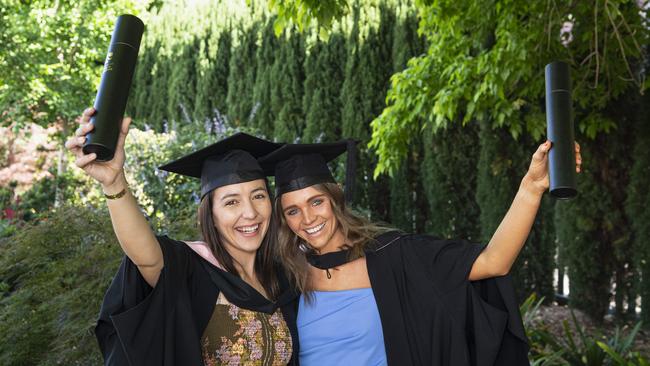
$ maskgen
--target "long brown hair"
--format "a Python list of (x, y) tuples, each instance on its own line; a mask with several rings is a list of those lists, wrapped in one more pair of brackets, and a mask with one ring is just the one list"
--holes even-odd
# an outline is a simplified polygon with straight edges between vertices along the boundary
[[(364, 249), (374, 240), (376, 236), (391, 229), (385, 226), (372, 223), (367, 219), (351, 211), (345, 204), (344, 193), (336, 183), (322, 183), (311, 186), (324, 194), (330, 199), (332, 209), (338, 224), (346, 240), (345, 246), (351, 249), (350, 257), (357, 258), (364, 255)], [(289, 277), (297, 288), (303, 293), (308, 294), (312, 291), (309, 281), (309, 266), (303, 249), (308, 247), (304, 241), (290, 229), (284, 217), (281, 201), (281, 197), (276, 197), (274, 208), (274, 215), (279, 224), (278, 233), (277, 253)]]
[[(275, 216), (271, 215), (267, 231), (256, 254), (254, 266), (255, 273), (262, 286), (271, 300), (275, 300), (279, 294), (279, 288), (275, 265), (273, 249), (277, 244), (277, 226)], [(228, 272), (235, 275), (241, 276), (234, 265), (234, 260), (222, 243), (221, 237), (214, 224), (212, 212), (214, 190), (202, 197), (198, 211), (198, 217), (203, 239), (208, 245), (220, 265)], [(268, 196), (272, 203), (274, 201), (267, 181), (265, 181)]]

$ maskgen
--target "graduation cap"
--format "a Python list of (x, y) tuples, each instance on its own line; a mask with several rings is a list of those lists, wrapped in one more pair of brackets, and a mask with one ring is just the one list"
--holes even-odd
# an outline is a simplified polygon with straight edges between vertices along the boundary
[(163, 170), (191, 177), (201, 178), (201, 198), (214, 189), (227, 185), (246, 182), (258, 179), (264, 179), (266, 175), (258, 162), (256, 158), (266, 155), (284, 145), (262, 139), (240, 132), (219, 141), (202, 149), (159, 167)]
[(345, 197), (347, 202), (351, 202), (353, 197), (356, 165), (356, 140), (345, 140), (340, 142), (313, 144), (287, 144), (263, 157), (259, 161), (267, 175), (275, 175), (276, 192), (277, 196), (321, 183), (336, 183), (328, 167), (327, 163), (347, 151), (346, 182)]

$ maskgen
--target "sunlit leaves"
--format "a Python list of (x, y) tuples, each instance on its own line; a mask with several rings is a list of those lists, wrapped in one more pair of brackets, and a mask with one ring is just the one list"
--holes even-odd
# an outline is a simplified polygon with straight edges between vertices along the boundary
[(347, 13), (349, 6), (347, 0), (291, 0), (287, 1), (279, 0), (269, 0), (269, 8), (277, 14), (277, 17), (274, 24), (274, 32), (279, 36), (285, 28), (294, 23), (301, 31), (315, 22), (317, 26), (326, 30), (329, 29), (334, 21), (341, 18)]
[(419, 32), (427, 37), (429, 44), (427, 54), (411, 61), (407, 69), (393, 76), (385, 111), (373, 121), (373, 138), (370, 144), (378, 152), (380, 160), (375, 175), (394, 172), (396, 166), (406, 155), (409, 145), (423, 123), (436, 129), (449, 123), (484, 123), (507, 128), (514, 138), (530, 133), (537, 140), (545, 131), (544, 105), (544, 65), (555, 60), (563, 60), (571, 64), (576, 122), (580, 132), (591, 138), (614, 129), (618, 122), (604, 114), (603, 109), (630, 87), (642, 91), (649, 86), (638, 70), (642, 52), (639, 45), (647, 43), (648, 33), (636, 3), (622, 0), (568, 3), (557, 2), (521, 1), (496, 2), (488, 1), (416, 1), (421, 19)]
[(115, 20), (121, 13), (137, 13), (142, 4), (136, 6), (129, 0), (103, 1), (51, 1), (41, 0), (28, 2), (4, 0), (0, 6), (0, 22), (3, 26), (0, 42), (0, 108), (5, 117), (0, 123), (20, 125), (30, 122), (45, 124), (58, 120), (68, 121), (78, 115), (87, 105), (91, 104), (101, 72), (101, 68)]

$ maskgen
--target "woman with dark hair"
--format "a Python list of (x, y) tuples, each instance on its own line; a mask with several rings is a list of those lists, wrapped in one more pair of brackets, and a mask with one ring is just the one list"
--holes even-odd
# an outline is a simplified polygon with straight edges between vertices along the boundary
[(123, 120), (115, 156), (111, 161), (97, 163), (95, 154), (84, 155), (81, 148), (93, 125), (88, 121), (94, 111), (91, 107), (83, 113), (79, 128), (65, 146), (77, 156), (76, 164), (102, 185), (116, 236), (126, 255), (106, 294), (95, 331), (106, 365), (237, 365), (241, 364), (272, 365), (296, 364), (295, 292), (274, 260), (273, 251), (276, 244), (276, 226), (272, 216), (272, 201), (266, 178), (256, 158), (277, 149), (280, 145), (241, 133), (236, 134), (166, 165), (160, 169), (201, 179), (201, 200), (198, 213), (203, 242), (185, 242), (154, 235), (135, 199), (129, 192), (123, 169), (125, 157), (124, 146), (130, 122), (129, 117)]
[[(488, 245), (474, 244), (461, 240), (445, 240), (426, 235), (406, 234), (379, 226), (352, 212), (346, 207), (343, 192), (331, 175), (326, 163), (346, 151), (346, 143), (286, 145), (259, 160), (267, 171), (275, 169), (276, 187), (275, 214), (280, 222), (279, 247), (283, 264), (301, 292), (297, 321), (300, 345), (299, 357), (301, 365), (439, 365), (452, 366), (487, 365), (528, 365), (528, 346), (512, 284), (508, 274), (530, 231), (543, 194), (548, 189), (547, 154), (551, 146), (548, 140), (538, 148), (509, 210)], [(576, 143), (576, 163), (578, 172), (581, 162), (579, 147)]]

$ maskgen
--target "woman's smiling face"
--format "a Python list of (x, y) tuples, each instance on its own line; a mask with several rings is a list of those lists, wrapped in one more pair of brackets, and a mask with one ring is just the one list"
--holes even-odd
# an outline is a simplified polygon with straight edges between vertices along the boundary
[(344, 238), (335, 215), (330, 197), (312, 186), (291, 192), (284, 193), (281, 197), (282, 213), (289, 228), (297, 235), (310, 245), (314, 249), (321, 253), (325, 253), (338, 250), (344, 243)]
[(271, 203), (264, 179), (259, 179), (253, 181), (223, 186), (214, 190), (212, 200), (212, 211), (213, 221), (227, 251), (234, 257), (238, 257), (238, 254), (253, 253), (258, 250), (268, 229), (272, 212)]

